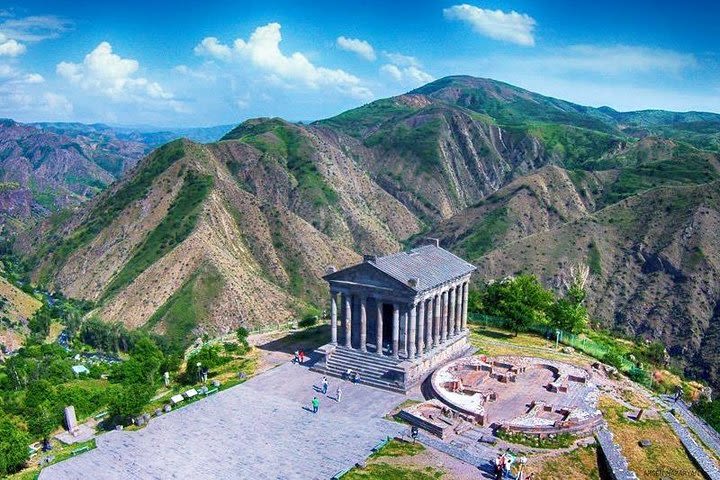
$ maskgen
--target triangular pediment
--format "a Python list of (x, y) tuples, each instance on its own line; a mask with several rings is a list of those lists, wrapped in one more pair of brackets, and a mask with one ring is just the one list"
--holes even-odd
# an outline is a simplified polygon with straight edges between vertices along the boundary
[(327, 275), (322, 277), (331, 284), (341, 285), (354, 284), (386, 290), (394, 290), (402, 294), (409, 294), (413, 295), (416, 293), (413, 288), (380, 270), (369, 262), (364, 262)]

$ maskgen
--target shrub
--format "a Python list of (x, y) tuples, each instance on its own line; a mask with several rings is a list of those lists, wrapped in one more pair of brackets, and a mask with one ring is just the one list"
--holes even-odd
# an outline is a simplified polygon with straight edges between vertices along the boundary
[(318, 316), (314, 315), (310, 315), (312, 316), (306, 316), (299, 321), (298, 324), (299, 327), (310, 327), (316, 325), (318, 321)]

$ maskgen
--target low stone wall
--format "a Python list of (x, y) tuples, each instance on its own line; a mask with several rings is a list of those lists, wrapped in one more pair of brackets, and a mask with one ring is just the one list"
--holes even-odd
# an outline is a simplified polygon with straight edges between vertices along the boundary
[(601, 427), (596, 432), (596, 436), (600, 449), (601, 455), (605, 462), (610, 476), (612, 480), (638, 480), (637, 476), (629, 467), (627, 461), (623, 455), (619, 446), (614, 442), (613, 435), (607, 427)]
[(407, 389), (411, 387), (419, 384), (427, 378), (434, 370), (450, 361), (469, 354), (470, 344), (468, 340), (469, 332), (466, 331), (455, 337), (447, 339), (439, 351), (433, 350), (425, 354), (420, 359), (407, 360), (397, 365), (404, 370), (404, 383)]
[(680, 424), (676, 417), (671, 412), (663, 412), (662, 416), (669, 424), (681, 441), (690, 456), (710, 480), (720, 480), (720, 471), (712, 460), (702, 447), (694, 440), (692, 436), (686, 428)]

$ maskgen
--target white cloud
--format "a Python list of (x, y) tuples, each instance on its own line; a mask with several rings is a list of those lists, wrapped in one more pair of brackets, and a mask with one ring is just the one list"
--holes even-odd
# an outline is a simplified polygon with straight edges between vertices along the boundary
[(29, 85), (42, 83), (46, 80), (40, 74), (34, 73), (25, 73), (10, 65), (4, 64), (0, 64), (0, 80), (3, 86), (12, 85), (18, 86), (19, 85)]
[(69, 30), (72, 25), (70, 21), (61, 17), (50, 15), (42, 16), (31, 16), (20, 18), (8, 18), (0, 23), (0, 33), (4, 34), (7, 38), (28, 42), (35, 42), (50, 39), (57, 38), (63, 33)]
[(158, 105), (168, 106), (178, 111), (183, 109), (182, 104), (174, 99), (173, 94), (167, 91), (158, 83), (136, 75), (139, 69), (139, 64), (136, 60), (123, 58), (112, 52), (112, 46), (107, 42), (102, 42), (92, 51), (86, 55), (82, 63), (60, 62), (56, 68), (56, 72), (63, 78), (85, 90), (106, 96), (117, 102), (133, 102), (142, 103), (151, 101)]
[(71, 114), (73, 111), (73, 105), (64, 95), (57, 94), (50, 92), (46, 92), (43, 96), (43, 100), (48, 109), (54, 113), (66, 116)]
[(323, 87), (332, 87), (341, 92), (359, 98), (372, 98), (372, 93), (359, 78), (343, 70), (317, 66), (310, 62), (306, 56), (298, 51), (286, 56), (280, 49), (281, 35), (281, 25), (277, 23), (270, 23), (255, 29), (248, 40), (236, 39), (231, 46), (222, 44), (214, 37), (206, 37), (194, 49), (195, 53), (226, 62), (248, 63), (252, 66), (268, 74), (267, 80), (274, 83), (279, 83), (292, 88), (299, 84), (315, 89)]
[(19, 42), (14, 39), (9, 38), (2, 33), (0, 33), (0, 56), (6, 56), (15, 57), (25, 53), (26, 49), (25, 45)]
[(393, 64), (384, 64), (380, 69), (381, 72), (388, 75), (393, 78), (397, 81), (401, 81), (403, 77), (402, 72), (399, 67)]
[(226, 61), (231, 60), (233, 54), (232, 49), (228, 46), (220, 44), (216, 37), (206, 37), (194, 48), (194, 52), (197, 54), (211, 57)]
[(339, 48), (343, 50), (353, 52), (366, 59), (367, 60), (372, 61), (376, 60), (376, 55), (373, 47), (371, 44), (364, 40), (341, 36), (337, 38), (336, 43)]
[(528, 15), (512, 11), (508, 13), (498, 10), (483, 9), (469, 4), (462, 4), (443, 9), (445, 19), (462, 21), (471, 25), (476, 32), (494, 39), (513, 43), (524, 46), (531, 46), (535, 44), (533, 33), (536, 23), (534, 19)]
[(392, 64), (385, 64), (380, 68), (380, 72), (389, 76), (398, 82), (414, 86), (419, 86), (434, 80), (433, 76), (425, 72), (416, 66), (402, 67)]
[(175, 72), (188, 77), (200, 80), (211, 82), (216, 81), (216, 76), (202, 69), (194, 69), (187, 66), (188, 65), (181, 64), (173, 68), (173, 72)]
[(422, 65), (416, 57), (410, 56), (395, 52), (383, 52), (384, 56), (389, 59), (392, 63), (385, 64), (380, 67), (380, 72), (385, 75), (404, 85), (415, 87), (419, 86), (434, 80), (434, 77), (421, 69)]
[(410, 56), (395, 52), (382, 52), (393, 64), (401, 66), (420, 66), (420, 63), (416, 57)]
[(580, 71), (609, 74), (660, 71), (676, 73), (687, 68), (697, 67), (697, 60), (693, 55), (667, 50), (636, 46), (619, 45), (611, 46), (583, 45), (573, 45), (566, 48), (554, 51), (549, 54), (523, 59), (523, 63), (539, 68), (552, 69), (558, 71)]

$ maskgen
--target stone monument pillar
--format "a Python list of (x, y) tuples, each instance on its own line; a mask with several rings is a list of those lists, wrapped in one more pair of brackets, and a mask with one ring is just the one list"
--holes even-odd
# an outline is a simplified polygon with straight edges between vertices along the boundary
[(73, 436), (77, 434), (78, 430), (78, 426), (75, 411), (74, 406), (67, 406), (64, 410), (65, 422), (68, 430)]

